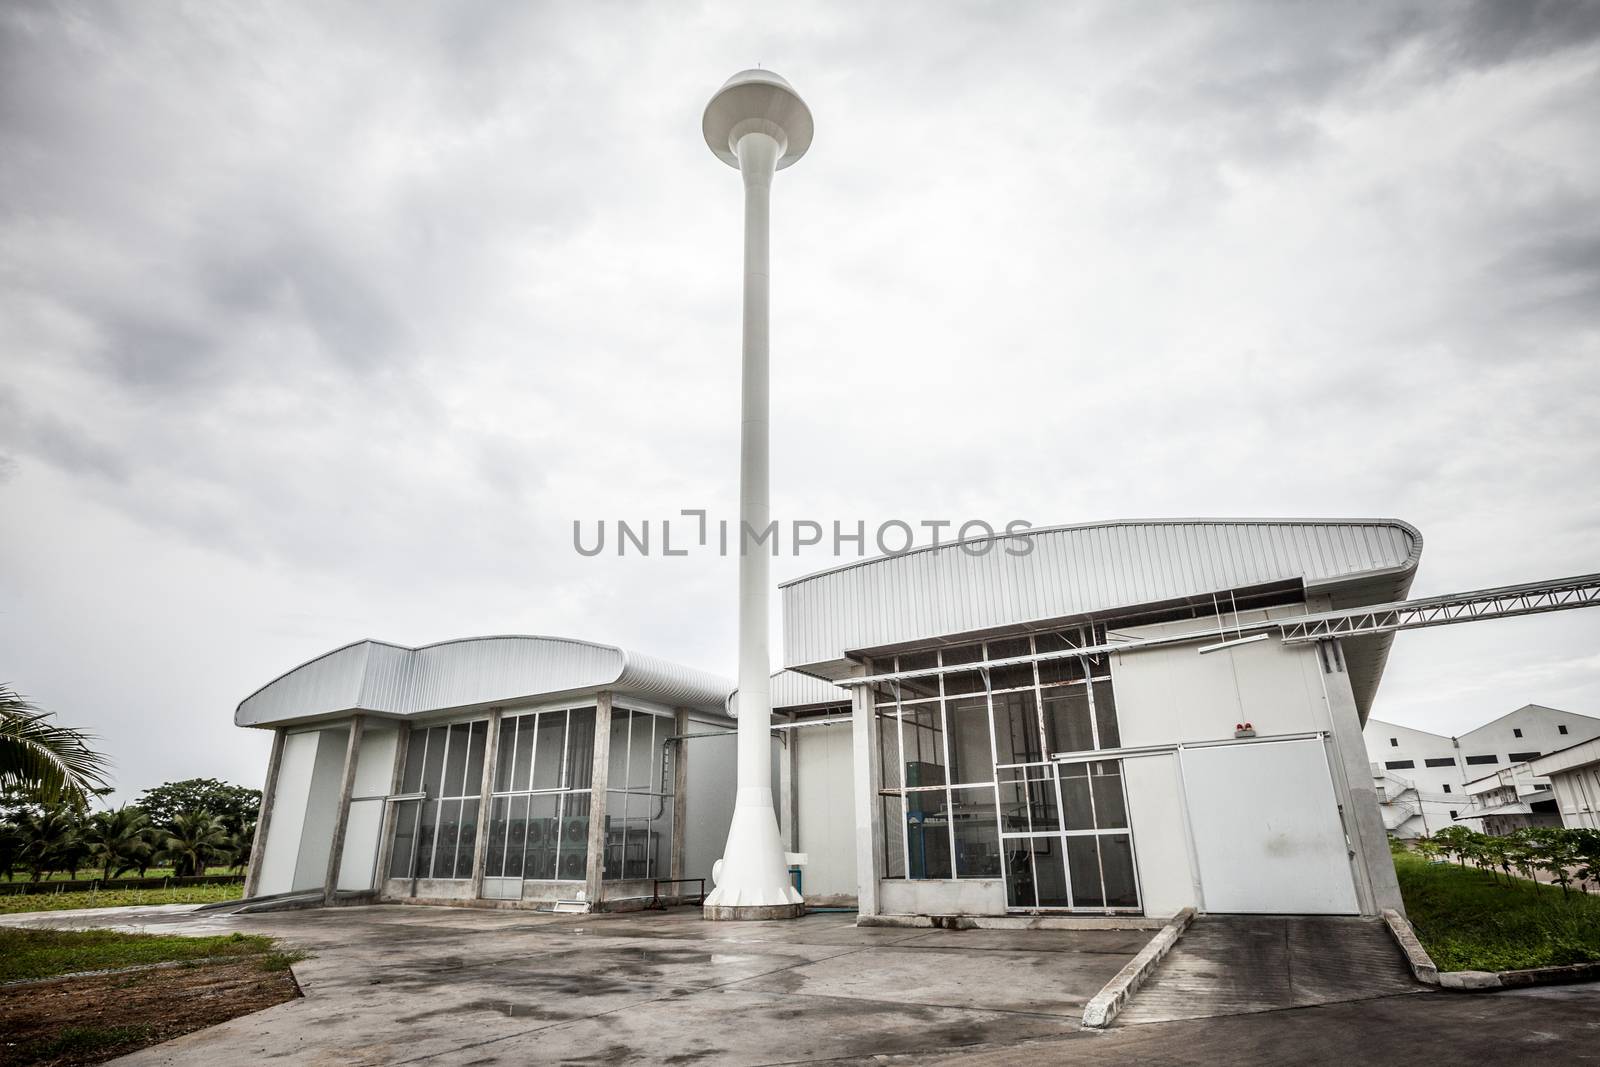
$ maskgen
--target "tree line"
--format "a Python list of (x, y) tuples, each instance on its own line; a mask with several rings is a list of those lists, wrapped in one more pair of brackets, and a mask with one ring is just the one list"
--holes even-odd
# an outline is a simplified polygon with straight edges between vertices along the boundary
[(1600, 830), (1588, 828), (1530, 827), (1499, 835), (1486, 834), (1461, 825), (1452, 825), (1416, 842), (1416, 851), (1430, 860), (1443, 856), (1453, 857), (1463, 868), (1469, 864), (1489, 873), (1498, 883), (1503, 875), (1506, 887), (1515, 886), (1513, 871), (1531, 882), (1539, 871), (1547, 874), (1552, 884), (1560, 885), (1564, 895), (1575, 885), (1582, 889), (1600, 886)]
[(59, 872), (76, 879), (80, 870), (91, 870), (107, 881), (134, 872), (143, 878), (151, 867), (170, 867), (176, 876), (204, 875), (208, 868), (243, 869), (249, 862), (261, 792), (211, 779), (192, 779), (164, 784), (145, 791), (136, 801), (116, 809), (91, 811), (87, 804), (68, 801), (48, 805), (10, 791), (0, 802), (0, 874), (11, 881), (20, 870), (36, 882)]
[(95, 750), (89, 733), (56, 724), (51, 715), (0, 683), (0, 871), (9, 882), (20, 869), (37, 881), (60, 872), (75, 878), (81, 869), (97, 870), (106, 881), (136, 870), (141, 877), (153, 866), (171, 867), (177, 876), (203, 875), (208, 867), (241, 868), (248, 863), (261, 797), (260, 791), (205, 778), (166, 783), (143, 792), (134, 803), (112, 810), (91, 811), (92, 802), (110, 794), (107, 757)]

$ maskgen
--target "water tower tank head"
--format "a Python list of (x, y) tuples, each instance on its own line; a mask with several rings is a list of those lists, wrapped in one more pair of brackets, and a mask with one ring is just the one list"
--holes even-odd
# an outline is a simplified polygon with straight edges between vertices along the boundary
[(785, 151), (776, 164), (780, 170), (798, 160), (809, 148), (813, 135), (813, 121), (809, 108), (784, 78), (768, 70), (752, 69), (736, 73), (720, 88), (707, 105), (703, 119), (703, 131), (707, 144), (716, 156), (737, 169), (739, 163), (730, 141), (737, 129), (740, 135), (765, 123), (781, 130)]

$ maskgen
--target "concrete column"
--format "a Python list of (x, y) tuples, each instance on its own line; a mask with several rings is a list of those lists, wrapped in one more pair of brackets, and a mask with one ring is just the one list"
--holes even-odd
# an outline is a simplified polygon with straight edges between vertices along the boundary
[(243, 895), (247, 899), (257, 894), (269, 825), (275, 799), (278, 779), (287, 733), (283, 728), (275, 729), (260, 807), (255, 829)]
[(351, 717), (336, 816), (324, 887), (323, 905), (328, 906), (334, 903), (340, 869), (359, 751), (364, 728), (365, 715), (358, 713)]
[[(672, 754), (673, 822), (669, 878), (678, 879), (684, 878), (688, 800), (687, 760), (689, 747), (686, 741), (680, 739), (671, 745)], [(688, 709), (676, 708), (674, 716), (674, 734), (681, 737), (691, 731)], [(685, 886), (673, 886), (675, 893), (681, 893)]]
[[(797, 761), (800, 729), (790, 729), (778, 733), (784, 748), (780, 754), (779, 795), (780, 807), (779, 818), (785, 852), (799, 852), (797, 816)], [(794, 713), (788, 713), (786, 717), (789, 723), (794, 723), (798, 716)]]
[(1344, 655), (1336, 642), (1328, 642), (1319, 650), (1323, 682), (1332, 731), (1331, 741), (1343, 780), (1346, 801), (1345, 825), (1355, 851), (1356, 887), (1363, 914), (1375, 915), (1389, 907), (1404, 915), (1404, 908), (1372, 779), (1370, 763), (1355, 702), (1346, 670)]
[[(386, 801), (384, 806), (375, 874), (381, 897), (389, 876), (395, 832), (398, 804)], [(403, 785), (403, 779), (412, 727), (409, 723), (401, 722), (398, 726), (395, 754), (388, 795), (399, 793)]]
[(610, 726), (612, 711), (612, 693), (604, 692), (597, 695), (591, 785), (591, 805), (585, 891), (591, 910), (599, 910), (603, 897), (603, 870), (606, 835), (607, 786), (608, 782)]
[(495, 765), (502, 714), (502, 708), (492, 708), (489, 715), (480, 788), (480, 803), (474, 842), (474, 856), (471, 879), (471, 898), (476, 899), (482, 898), (486, 864), (486, 847), (489, 827)]
[[(881, 780), (873, 695), (871, 687), (860, 686), (852, 688), (852, 747), (858, 893), (858, 915), (871, 916), (880, 914), (879, 894), (880, 862), (884, 846), (884, 836), (878, 792)], [(857, 676), (867, 673), (868, 667), (856, 670)]]

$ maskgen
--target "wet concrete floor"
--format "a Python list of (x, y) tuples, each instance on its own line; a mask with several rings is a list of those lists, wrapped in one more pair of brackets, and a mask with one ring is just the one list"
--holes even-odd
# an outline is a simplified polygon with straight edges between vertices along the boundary
[(1147, 931), (960, 931), (856, 927), (850, 914), (818, 914), (780, 923), (706, 923), (696, 910), (605, 916), (553, 916), (527, 912), (411, 907), (393, 905), (238, 916), (181, 909), (124, 909), (11, 917), (27, 924), (204, 934), (239, 931), (277, 936), (314, 955), (294, 968), (306, 997), (125, 1057), (126, 1064), (243, 1063), (279, 1059), (298, 1064), (501, 1063), (748, 1064), (860, 1059), (889, 1054), (930, 1055), (954, 1048), (1076, 1033), (1083, 1005), (1152, 935)]

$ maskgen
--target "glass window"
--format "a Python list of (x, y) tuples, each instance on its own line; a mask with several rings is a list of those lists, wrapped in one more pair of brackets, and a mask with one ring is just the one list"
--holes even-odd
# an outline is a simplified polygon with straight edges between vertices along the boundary
[(1452, 767), (1456, 766), (1456, 760), (1452, 757), (1444, 757), (1440, 758), (1425, 758), (1424, 765), (1431, 768), (1448, 766)]
[[(490, 876), (542, 880), (581, 880), (586, 876), (589, 802), (587, 790), (592, 776), (594, 707), (542, 711), (503, 718), (494, 778), (496, 784), (486, 849), (486, 871)], [(475, 831), (476, 801), (469, 796), (461, 811), (461, 827), (470, 834)], [(464, 854), (465, 876), (470, 876), (471, 837), (467, 837)]]
[(943, 690), (945, 695), (953, 695), (985, 693), (987, 689), (982, 672), (977, 670), (970, 671), (956, 671), (945, 673), (943, 681)]
[(996, 817), (993, 787), (952, 789), (951, 817), (955, 839), (955, 867), (957, 877), (996, 878), (1001, 876), (998, 825)]
[[(392, 850), (389, 878), (409, 878), (413, 876), (414, 845), (416, 840), (418, 812), (422, 803), (418, 801), (404, 801), (396, 804), (395, 821), (395, 838)], [(420, 755), (417, 764), (420, 785)]]
[(938, 666), (937, 651), (932, 649), (927, 651), (903, 653), (898, 656), (898, 667), (891, 667), (886, 664), (881, 665), (874, 661), (874, 669), (882, 672), (903, 671), (913, 671), (931, 669)]
[(1034, 666), (1030, 663), (990, 669), (990, 687), (993, 692), (1026, 688), (1030, 689), (1035, 685)]
[(431, 797), (442, 795), (442, 783), (448, 727), (434, 727), (427, 730), (425, 736), (425, 755), (421, 789), (425, 788)]
[(570, 710), (568, 720), (567, 747), (563, 787), (571, 789), (588, 789), (592, 783), (595, 721), (596, 709), (591, 707)]
[(952, 783), (985, 783), (993, 781), (995, 763), (989, 738), (989, 711), (987, 698), (977, 697), (946, 702), (950, 739), (950, 779)]
[[(1080, 657), (1067, 657), (1040, 661), (1037, 665), (1040, 684), (1048, 686), (1083, 681), (1086, 676), (1085, 661)], [(1041, 653), (1047, 650), (1041, 646)]]
[(884, 847), (883, 864), (884, 876), (888, 878), (906, 878), (905, 855), (905, 831), (906, 825), (902, 797), (896, 794), (880, 796), (881, 819), (884, 832)]
[(559, 844), (558, 877), (563, 880), (583, 880), (586, 876), (591, 805), (590, 793), (573, 791), (562, 795), (562, 836)]
[(1068, 836), (1066, 845), (1073, 903), (1073, 907), (1105, 907), (1105, 901), (1100, 879), (1098, 835)]
[(628, 789), (635, 791), (659, 792), (655, 783), (657, 762), (655, 758), (655, 724), (659, 721), (657, 715), (635, 714), (631, 731), (629, 756)]
[(629, 760), (630, 725), (634, 713), (626, 709), (614, 708), (611, 715), (608, 766), (607, 789), (626, 789)]
[(563, 710), (542, 713), (537, 716), (538, 722), (532, 732), (535, 738), (531, 761), (532, 769), (529, 788), (535, 790), (559, 789), (562, 758), (566, 740), (567, 712)]
[(1096, 748), (1107, 749), (1120, 747), (1121, 743), (1111, 680), (1093, 681), (1091, 688), (1094, 706), (1097, 740)]
[(522, 877), (537, 880), (551, 880), (557, 877), (557, 853), (562, 837), (562, 827), (560, 819), (560, 795), (544, 793), (516, 798), (526, 813), (526, 828)]
[(901, 730), (904, 771), (904, 784), (909, 787), (945, 784), (942, 716), (939, 703), (903, 706)]
[(464, 794), (465, 771), (468, 760), (468, 744), (470, 724), (461, 723), (450, 726), (445, 752), (444, 777), (440, 796), (460, 797)]
[(1099, 839), (1103, 881), (1106, 907), (1138, 908), (1139, 902), (1130, 834), (1125, 833), (1100, 835)]
[(956, 665), (978, 662), (983, 658), (982, 648), (981, 644), (950, 647), (941, 650), (942, 665), (947, 668)]
[(480, 795), (482, 788), (483, 767), (488, 724), (486, 720), (480, 720), (471, 724), (467, 749), (466, 773), (463, 785), (463, 795)]
[(1060, 783), (1066, 830), (1091, 830), (1095, 828), (1088, 764), (1078, 763), (1065, 765), (1060, 768)]
[[(521, 718), (515, 717), (502, 718), (498, 743), (500, 752), (515, 751), (518, 726)], [(498, 757), (493, 786), (494, 792), (508, 792), (511, 786), (511, 769), (514, 761)]]
[(423, 772), (427, 735), (427, 731), (414, 731), (410, 735), (407, 747), (406, 764), (403, 776), (401, 793), (417, 793), (422, 789)]
[(1043, 761), (1044, 756), (1041, 750), (1037, 706), (1038, 697), (1033, 691), (996, 694), (993, 698), (996, 752), (996, 764), (1001, 765)]
[(1065, 908), (1071, 906), (1062, 860), (1061, 837), (1042, 836), (1038, 837), (1012, 839), (1005, 842), (1008, 904), (1020, 908)]
[(1102, 830), (1110, 828), (1126, 828), (1128, 824), (1120, 763), (1116, 761), (1103, 761), (1091, 765), (1090, 776), (1096, 828)]
[(948, 808), (948, 790), (941, 790), (907, 792), (906, 835), (910, 878), (916, 879), (947, 879), (952, 877), (950, 827)]
[(1078, 685), (1048, 690), (1043, 696), (1046, 754), (1091, 750), (1095, 748), (1087, 686)]
[(1031, 655), (1032, 651), (1030, 639), (1025, 637), (989, 641), (986, 646), (986, 658), (990, 661)]

